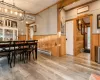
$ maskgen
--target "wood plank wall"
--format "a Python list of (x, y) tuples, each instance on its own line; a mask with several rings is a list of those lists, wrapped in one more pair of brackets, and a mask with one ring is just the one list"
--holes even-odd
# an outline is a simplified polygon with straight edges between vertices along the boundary
[[(65, 47), (62, 46), (65, 46), (64, 40), (64, 36), (60, 36), (63, 38), (59, 38), (58, 35), (40, 35), (38, 36), (33, 36), (34, 41), (35, 40), (38, 40), (38, 48), (42, 49), (40, 50), (50, 51), (52, 55), (52, 56), (56, 56), (59, 57), (65, 55)], [(60, 45), (60, 40), (62, 42)], [(61, 51), (61, 49), (62, 49), (62, 50)]]
[(18, 40), (26, 40), (26, 35), (19, 35), (18, 38)]
[(95, 50), (95, 46), (100, 46), (100, 34), (92, 34), (92, 43), (91, 47), (92, 45), (91, 54), (91, 60), (94, 61), (95, 61), (95, 57), (96, 55)]
[(77, 20), (74, 20), (74, 55), (76, 56), (81, 52), (79, 51), (83, 48), (84, 44), (83, 45), (84, 41), (84, 37), (78, 29), (77, 27), (78, 25), (77, 24)]

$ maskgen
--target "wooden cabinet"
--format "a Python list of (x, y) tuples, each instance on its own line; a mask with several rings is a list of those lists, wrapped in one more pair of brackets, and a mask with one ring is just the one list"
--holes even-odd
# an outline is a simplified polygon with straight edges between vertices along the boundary
[(0, 27), (0, 41), (5, 41), (14, 40), (18, 40), (18, 29), (17, 28), (5, 27)]

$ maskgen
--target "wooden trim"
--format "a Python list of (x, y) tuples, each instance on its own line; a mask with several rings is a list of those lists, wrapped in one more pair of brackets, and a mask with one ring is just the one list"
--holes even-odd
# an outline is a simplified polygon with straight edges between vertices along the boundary
[(65, 21), (65, 22), (77, 19), (82, 18), (88, 16), (93, 16), (93, 14), (85, 14), (81, 16), (76, 17), (78, 18), (74, 18), (66, 20)]
[(32, 22), (28, 24), (27, 25), (35, 24), (34, 23), (36, 22)]
[(56, 34), (47, 34), (45, 35), (33, 35), (36, 36), (47, 36), (54, 35), (58, 35)]
[(73, 19), (70, 19), (64, 21), (66, 22), (71, 21), (75, 19), (74, 17)]
[(66, 12), (71, 10), (82, 6), (87, 5), (96, 1), (99, 1), (97, 0), (93, 0), (91, 1), (80, 5), (67, 10), (65, 10)]
[(74, 31), (73, 29), (74, 33), (73, 31), (74, 35), (73, 37), (75, 38), (73, 38), (74, 40), (73, 39), (74, 43), (73, 47), (74, 51), (73, 49), (74, 53), (74, 56), (78, 55), (76, 53), (76, 45), (75, 47), (76, 43), (76, 32), (77, 20), (76, 19), (72, 20), (74, 21)]
[(99, 25), (100, 27), (99, 22), (100, 19), (98, 19), (100, 16), (100, 14), (98, 14), (97, 17), (97, 29), (100, 29)]
[(85, 15), (78, 16), (77, 19), (80, 19), (86, 17), (93, 16), (93, 14), (83, 14)]

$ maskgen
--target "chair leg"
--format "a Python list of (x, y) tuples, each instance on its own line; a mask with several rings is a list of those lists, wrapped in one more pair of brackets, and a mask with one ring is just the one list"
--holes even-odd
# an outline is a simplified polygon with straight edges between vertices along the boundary
[(21, 55), (20, 53), (20, 62), (22, 60)]
[(7, 58), (8, 60), (8, 65), (10, 62), (10, 54), (8, 54)]
[(30, 62), (31, 58), (31, 53), (30, 51), (28, 55), (29, 58), (28, 58)]
[(34, 61), (34, 50), (32, 51), (33, 59)]
[(14, 64), (13, 66), (15, 66), (16, 58), (15, 54), (13, 54)]
[(9, 63), (11, 69), (12, 67), (12, 53), (8, 56), (11, 57), (9, 59)]

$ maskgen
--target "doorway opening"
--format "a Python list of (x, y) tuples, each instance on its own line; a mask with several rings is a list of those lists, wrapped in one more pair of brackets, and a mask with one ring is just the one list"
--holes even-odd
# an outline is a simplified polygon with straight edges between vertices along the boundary
[(81, 43), (79, 49), (80, 53), (76, 56), (84, 59), (90, 60), (90, 56), (91, 46), (91, 31), (90, 22), (90, 18), (91, 17), (88, 16), (78, 19), (77, 23), (78, 21), (77, 26), (78, 24), (78, 29), (80, 32), (81, 33), (79, 37), (81, 40), (80, 39)]
[(92, 37), (91, 39), (92, 31), (91, 32), (92, 28), (92, 25), (91, 16), (87, 15), (88, 16), (84, 16), (78, 17), (76, 20), (76, 24), (75, 26), (76, 30), (75, 28), (76, 31), (74, 32), (75, 38), (74, 37), (75, 41), (74, 47), (75, 53), (75, 54), (77, 57), (89, 60), (91, 60), (91, 41)]
[(83, 59), (90, 60), (92, 59), (91, 53), (92, 55), (91, 50), (91, 46), (92, 40), (91, 42), (92, 36), (91, 38), (92, 34), (92, 15), (82, 15), (84, 16), (79, 16), (79, 17), (69, 21), (66, 21), (66, 54), (69, 55), (75, 56)]

